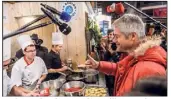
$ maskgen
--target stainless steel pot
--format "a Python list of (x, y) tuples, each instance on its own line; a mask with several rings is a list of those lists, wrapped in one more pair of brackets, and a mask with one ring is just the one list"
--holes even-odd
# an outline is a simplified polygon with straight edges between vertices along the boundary
[(59, 79), (55, 79), (57, 80), (52, 80), (44, 82), (40, 85), (40, 90), (44, 90), (45, 88), (49, 88), (50, 94), (50, 96), (59, 96), (60, 92), (60, 89), (64, 82), (63, 82)]
[(57, 80), (50, 80), (49, 82), (50, 86), (50, 90), (51, 96), (59, 96), (60, 92), (60, 89), (63, 84), (60, 80), (56, 79)]
[(66, 81), (66, 76), (62, 75), (59, 77), (58, 78), (59, 82), (60, 81), (64, 84)]
[(74, 73), (70, 75), (68, 75), (66, 76), (66, 80), (69, 81), (84, 81), (85, 78), (83, 73)]
[(85, 70), (85, 74), (84, 72), (85, 76), (85, 82), (89, 84), (96, 84), (98, 81), (98, 76), (99, 72), (96, 70), (92, 69), (89, 69)]
[[(86, 87), (85, 83), (80, 81), (71, 81), (66, 83), (61, 87), (61, 91), (63, 95), (68, 96), (84, 96), (85, 87)], [(70, 88), (74, 88), (75, 87), (80, 87), (80, 90), (71, 92), (66, 91), (66, 89)]]
[(44, 81), (46, 82), (42, 82), (40, 85), (40, 90), (43, 90), (45, 88), (49, 88), (50, 86), (49, 81)]

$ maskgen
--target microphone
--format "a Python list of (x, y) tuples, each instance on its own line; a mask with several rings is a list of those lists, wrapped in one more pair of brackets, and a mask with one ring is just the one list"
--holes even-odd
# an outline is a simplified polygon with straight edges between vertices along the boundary
[(59, 29), (63, 34), (68, 35), (71, 31), (71, 27), (69, 26), (65, 23), (61, 23), (57, 18), (53, 16), (53, 14), (46, 10), (42, 8), (41, 9), (45, 15), (46, 15), (51, 19), (53, 23), (57, 24), (59, 27)]
[(111, 47), (113, 51), (114, 49), (114, 52), (117, 48), (116, 43), (112, 43)]
[(71, 16), (66, 12), (60, 12), (54, 8), (49, 6), (50, 5), (43, 4), (41, 3), (40, 5), (47, 9), (53, 13), (54, 13), (60, 16), (60, 19), (66, 22), (69, 22), (71, 20)]
[(107, 7), (107, 12), (109, 13), (114, 12), (118, 14), (123, 14), (125, 9), (122, 3), (115, 3), (117, 4), (113, 3), (112, 5), (108, 6)]

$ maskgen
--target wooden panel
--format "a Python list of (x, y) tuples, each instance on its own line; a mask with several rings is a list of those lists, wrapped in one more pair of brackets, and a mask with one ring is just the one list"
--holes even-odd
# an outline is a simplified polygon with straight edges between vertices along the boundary
[(23, 14), (22, 9), (24, 9), (20, 6), (23, 4), (19, 3), (16, 3), (14, 4), (15, 8), (14, 6), (15, 13), (16, 14), (12, 16), (15, 17), (21, 17), (23, 15), (22, 12)]
[[(5, 28), (9, 30), (7, 31), (11, 31), (11, 32), (18, 28), (18, 25), (14, 17), (13, 16), (15, 12), (14, 11), (14, 4), (4, 3), (2, 3), (8, 7), (6, 8), (8, 12), (7, 16), (8, 15), (7, 19), (8, 17), (8, 22), (3, 24), (3, 28)], [(11, 46), (11, 53), (13, 57), (15, 55), (13, 54), (15, 50), (12, 50), (18, 47), (14, 44), (13, 39), (15, 38), (11, 38), (12, 43), (11, 41), (12, 48)], [(4, 8), (3, 10), (5, 10)]]
[[(38, 7), (36, 2), (29, 2), (30, 6), (30, 14), (33, 15), (38, 15), (39, 11), (40, 7), (39, 9), (39, 5)], [(34, 10), (33, 11), (33, 9), (34, 9)]]
[(72, 62), (84, 63), (86, 58), (86, 52), (85, 35), (85, 23), (84, 25), (85, 21), (85, 18), (82, 16), (85, 16), (83, 12), (84, 12), (82, 6), (83, 8), (83, 3), (81, 2), (73, 2), (75, 3), (77, 8), (77, 12), (76, 17), (73, 18), (75, 19), (73, 19), (68, 23), (71, 27), (72, 30), (71, 33), (64, 37), (64, 44), (62, 52), (61, 51), (61, 57), (63, 58), (62, 56), (67, 56), (69, 57), (65, 57), (64, 61), (65, 60), (68, 58), (70, 58), (74, 61)]
[[(40, 38), (42, 38), (44, 42), (43, 41), (43, 46), (46, 46), (48, 49), (49, 51), (51, 49), (52, 41), (52, 33), (54, 30), (54, 24), (50, 24), (52, 25), (49, 25), (45, 27), (42, 28), (42, 37)], [(44, 22), (49, 20), (50, 19), (46, 18), (43, 20)]]
[[(35, 2), (38, 4), (35, 6), (39, 7), (37, 8), (38, 12), (37, 15), (41, 15), (44, 14), (41, 10), (41, 5), (39, 5), (43, 2)], [(32, 7), (32, 9), (33, 9), (33, 8)]]
[[(78, 12), (78, 16), (79, 16), (77, 20), (77, 25), (75, 29), (76, 31), (77, 29), (76, 35), (75, 33), (76, 37), (76, 55), (77, 61), (80, 63), (78, 64), (83, 64), (85, 62), (86, 56), (86, 50), (85, 35), (85, 17), (81, 17), (84, 16), (85, 16), (85, 10), (84, 12), (85, 8), (84, 10), (83, 7), (82, 7), (80, 8), (79, 8)], [(82, 5), (83, 6), (84, 3), (80, 2), (81, 3), (77, 5)], [(78, 29), (79, 26), (80, 29)]]
[(43, 13), (41, 10), (41, 5), (39, 4), (43, 2), (19, 2), (12, 5), (16, 6), (14, 8), (15, 14), (12, 16), (17, 17), (29, 16), (34, 15), (42, 15)]
[[(30, 10), (31, 12), (30, 8), (31, 10), (30, 5), (30, 3), (28, 2), (23, 2), (21, 3), (20, 3), (22, 14), (22, 16), (30, 16), (31, 15)], [(35, 6), (34, 9), (36, 9)]]

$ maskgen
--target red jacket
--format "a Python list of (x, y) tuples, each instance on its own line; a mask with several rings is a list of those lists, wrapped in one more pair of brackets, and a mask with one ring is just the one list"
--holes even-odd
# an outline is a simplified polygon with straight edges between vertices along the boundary
[[(99, 70), (100, 71), (106, 74), (110, 75), (114, 75), (115, 77), (114, 91), (113, 95), (117, 96), (121, 96), (130, 91), (134, 86), (137, 81), (138, 80), (144, 77), (156, 75), (166, 75), (166, 53), (164, 49), (163, 49), (159, 46), (155, 46), (157, 44), (151, 45), (149, 45), (154, 47), (152, 47), (147, 48), (145, 45), (146, 48), (142, 48), (140, 49), (145, 50), (143, 54), (144, 55), (137, 55), (137, 57), (130, 55), (127, 56), (122, 60), (117, 63), (106, 62), (104, 61), (100, 61)], [(141, 53), (139, 52), (141, 51), (137, 51), (137, 54)]]

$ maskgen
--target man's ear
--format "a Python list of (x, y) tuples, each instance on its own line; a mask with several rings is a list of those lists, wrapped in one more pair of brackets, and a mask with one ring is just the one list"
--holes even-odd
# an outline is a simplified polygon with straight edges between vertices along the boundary
[(134, 32), (132, 32), (130, 36), (131, 36), (131, 40), (134, 41), (135, 41), (137, 34)]

